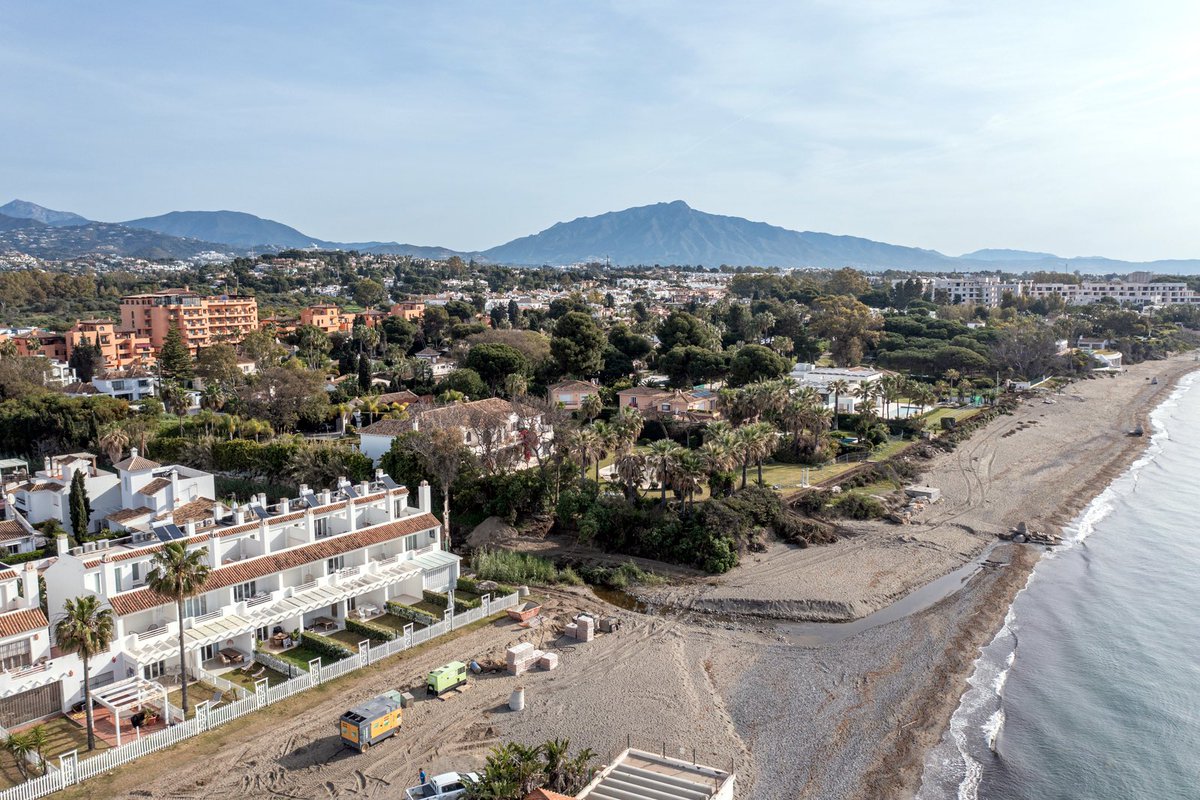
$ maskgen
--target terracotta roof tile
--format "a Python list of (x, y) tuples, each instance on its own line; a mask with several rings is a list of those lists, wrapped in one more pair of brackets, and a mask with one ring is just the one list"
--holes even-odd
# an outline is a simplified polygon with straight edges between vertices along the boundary
[[(318, 562), (354, 550), (392, 540), (438, 526), (438, 521), (432, 515), (423, 513), (353, 533), (338, 535), (301, 547), (224, 566), (211, 571), (203, 587), (203, 591), (209, 591), (242, 583), (314, 562)], [(152, 608), (173, 601), (147, 589), (141, 589), (109, 598), (114, 612), (123, 616)]]
[(153, 509), (143, 506), (130, 509), (122, 509), (107, 516), (106, 520), (122, 524), (153, 513)]
[(172, 482), (168, 479), (159, 477), (149, 482), (137, 490), (137, 493), (149, 497), (170, 486)]
[(125, 471), (143, 471), (157, 468), (163, 465), (138, 455), (135, 457), (132, 456), (114, 464), (115, 469)]
[(0, 522), (0, 541), (10, 541), (16, 539), (20, 539), (32, 535), (22, 527), (17, 520), (5, 520)]
[(47, 618), (40, 608), (32, 608), (0, 615), (0, 637), (9, 637), (48, 626)]

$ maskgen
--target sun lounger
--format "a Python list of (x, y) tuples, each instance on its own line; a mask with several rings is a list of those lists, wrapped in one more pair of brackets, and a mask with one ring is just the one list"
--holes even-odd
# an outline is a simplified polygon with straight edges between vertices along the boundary
[(248, 673), (250, 678), (256, 679), (260, 677), (265, 673), (266, 669), (266, 665), (260, 665), (256, 671), (252, 673)]
[(214, 690), (214, 693), (209, 705), (210, 710), (216, 707), (222, 703), (223, 699), (223, 693), (219, 690)]

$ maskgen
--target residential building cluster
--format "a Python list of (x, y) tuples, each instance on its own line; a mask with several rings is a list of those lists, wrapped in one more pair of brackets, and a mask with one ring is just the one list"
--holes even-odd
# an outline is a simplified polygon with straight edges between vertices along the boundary
[[(41, 470), (25, 475), (3, 463), (5, 514), (0, 533), (11, 554), (31, 551), (41, 534), (34, 526), (52, 519), (71, 530), (69, 494), (72, 477), (81, 472), (92, 504), (93, 529), (106, 529), (116, 534), (73, 547), (64, 533), (53, 544), (54, 555), (11, 568), (0, 565), (0, 724), (8, 728), (68, 710), (82, 699), (82, 665), (78, 655), (61, 651), (54, 643), (53, 621), (62, 616), (67, 600), (91, 594), (114, 613), (115, 632), (110, 648), (90, 661), (91, 686), (156, 678), (177, 668), (179, 623), (174, 602), (146, 586), (156, 552), (172, 541), (201, 552), (210, 571), (200, 593), (186, 600), (183, 623), (188, 669), (217, 668), (231, 660), (252, 661), (256, 648), (277, 642), (279, 631), (343, 629), (347, 619), (380, 616), (389, 602), (419, 603), (425, 590), (444, 592), (454, 586), (459, 574), (459, 557), (443, 550), (440, 522), (432, 515), (430, 488), (423, 482), (412, 505), (409, 491), (379, 471), (371, 481), (317, 490), (301, 485), (299, 495), (272, 505), (260, 494), (247, 504), (227, 506), (215, 499), (212, 475), (186, 467), (154, 463), (134, 450), (110, 471), (99, 468), (94, 454), (78, 453), (47, 459)], [(39, 604), (38, 576), (45, 580), (46, 613)]]
[(1123, 304), (1143, 306), (1183, 305), (1200, 303), (1200, 295), (1194, 292), (1183, 282), (1153, 282), (1151, 273), (1132, 273), (1124, 280), (1098, 281), (1083, 281), (1079, 283), (1050, 283), (1020, 280), (1004, 280), (994, 275), (960, 275), (922, 279), (928, 288), (937, 296), (944, 295), (948, 303), (959, 304), (966, 303), (998, 308), (1006, 297), (1035, 299), (1044, 299), (1054, 296), (1060, 297), (1066, 305), (1088, 305), (1108, 298)]

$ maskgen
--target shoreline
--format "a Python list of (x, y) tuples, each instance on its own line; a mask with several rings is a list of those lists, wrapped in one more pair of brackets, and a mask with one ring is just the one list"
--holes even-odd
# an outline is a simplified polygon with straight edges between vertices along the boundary
[[(926, 753), (942, 739), (968, 685), (983, 647), (993, 640), (1002, 627), (1016, 597), (1025, 587), (1047, 550), (1007, 544), (1007, 548), (1017, 551), (1005, 570), (1005, 579), (984, 587), (975, 586), (975, 577), (961, 591), (974, 595), (982, 607), (976, 620), (978, 627), (964, 632), (956, 653), (945, 665), (950, 692), (942, 693), (940, 702), (931, 703), (929, 722), (912, 733), (912, 746), (899, 764), (890, 765), (883, 758), (874, 770), (865, 776), (864, 784), (869, 783), (873, 772), (895, 775), (897, 779), (894, 793), (868, 796), (894, 796), (912, 798), (920, 789)], [(1188, 352), (1167, 360), (1173, 363), (1170, 378), (1159, 381), (1158, 386), (1134, 413), (1135, 424), (1143, 427), (1145, 436), (1130, 437), (1127, 445), (1117, 450), (1097, 473), (1102, 483), (1096, 483), (1094, 492), (1085, 495), (1076, 493), (1060, 504), (1051, 517), (1059, 534), (1064, 530), (1117, 480), (1128, 472), (1149, 447), (1152, 440), (1150, 414), (1172, 395), (1184, 377), (1200, 370), (1200, 364), (1194, 361)]]

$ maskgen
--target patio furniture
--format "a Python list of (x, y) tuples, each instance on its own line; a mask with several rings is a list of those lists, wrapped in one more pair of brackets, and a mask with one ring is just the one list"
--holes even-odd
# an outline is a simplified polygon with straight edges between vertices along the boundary
[(223, 693), (219, 690), (214, 690), (213, 698), (211, 698), (209, 707), (210, 709), (215, 708), (223, 701)]
[(322, 616), (314, 619), (313, 626), (315, 630), (324, 631), (335, 630), (338, 624), (331, 618)]
[(266, 669), (266, 665), (260, 665), (256, 671), (252, 673), (247, 673), (250, 678), (255, 679), (259, 678), (265, 673)]
[(281, 630), (274, 633), (271, 637), (271, 642), (277, 646), (283, 646), (290, 638), (289, 634)]
[(232, 664), (241, 663), (245, 660), (243, 654), (238, 650), (231, 648), (223, 648), (218, 652), (224, 664)]

